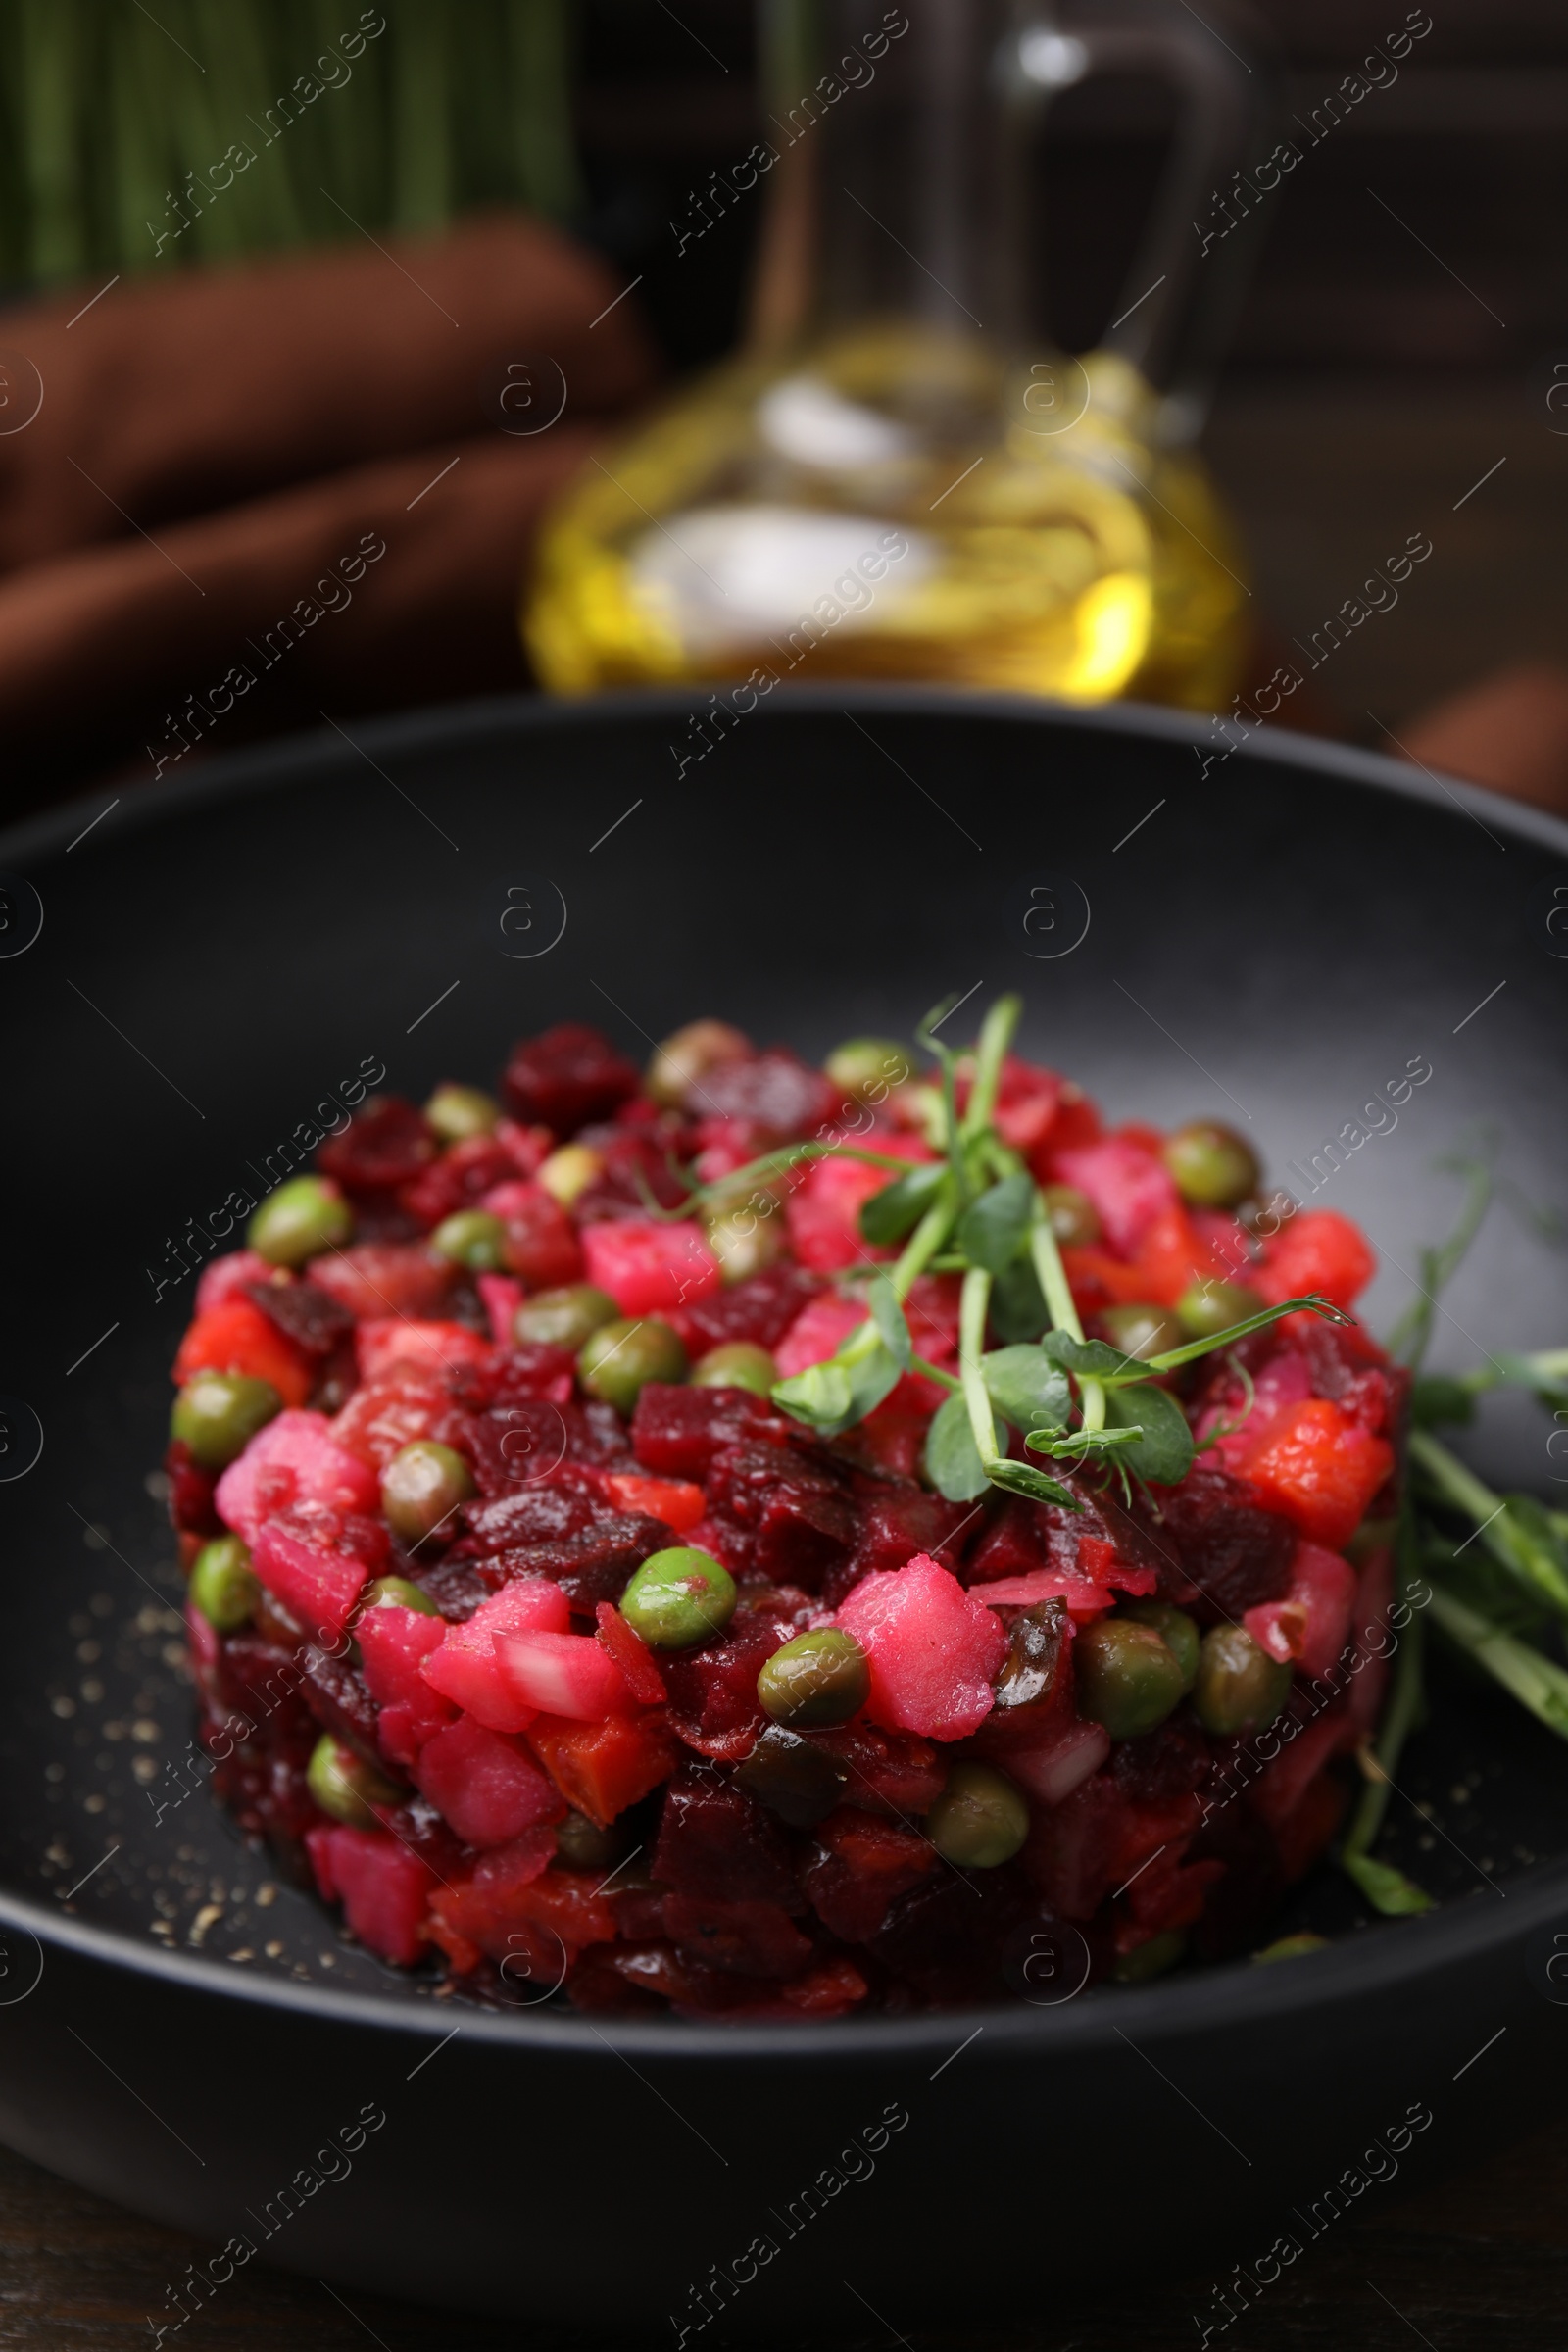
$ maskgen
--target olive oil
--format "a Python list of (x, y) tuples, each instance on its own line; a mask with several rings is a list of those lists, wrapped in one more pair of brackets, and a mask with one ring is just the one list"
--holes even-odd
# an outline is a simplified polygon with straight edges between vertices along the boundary
[(524, 616), (526, 645), (542, 681), (557, 692), (737, 677), (759, 667), (780, 679), (919, 679), (1092, 702), (1129, 693), (1210, 710), (1233, 689), (1244, 592), (1227, 526), (1198, 463), (1183, 453), (1155, 454), (1145, 434), (1154, 403), (1130, 368), (1106, 354), (1053, 365), (1052, 402), (1080, 404), (1075, 419), (1054, 428), (1050, 407), (1025, 405), (1044, 383), (971, 344), (956, 345), (905, 328), (861, 330), (785, 368), (745, 360), (725, 368), (583, 471), (545, 525)]
[[(768, 136), (752, 149), (745, 184), (771, 173), (750, 347), (586, 466), (545, 521), (521, 621), (537, 675), (557, 693), (741, 678), (922, 680), (1093, 702), (1129, 694), (1208, 710), (1224, 707), (1237, 682), (1246, 588), (1227, 525), (1191, 439), (1201, 412), (1202, 323), (1213, 319), (1223, 272), (1199, 273), (1171, 205), (1152, 230), (1150, 283), (1083, 361), (1054, 356), (1041, 325), (1026, 225), (1026, 142), (1050, 93), (1099, 67), (1124, 71), (1121, 36), (1104, 12), (1054, 31), (1015, 0), (923, 0), (920, 12), (891, 8), (870, 35), (851, 0), (773, 0)], [(1245, 122), (1247, 67), (1236, 61), (1239, 108), (1226, 135)]]

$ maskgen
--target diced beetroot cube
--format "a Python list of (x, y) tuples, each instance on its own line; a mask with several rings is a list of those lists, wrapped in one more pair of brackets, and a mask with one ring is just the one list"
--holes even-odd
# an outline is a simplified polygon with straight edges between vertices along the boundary
[(571, 1134), (590, 1120), (610, 1117), (620, 1103), (639, 1091), (641, 1077), (636, 1065), (618, 1053), (601, 1031), (584, 1023), (564, 1022), (514, 1047), (504, 1075), (503, 1090), (508, 1104), (519, 1122), (544, 1124), (559, 1137)]
[(683, 1893), (718, 1901), (758, 1900), (791, 1904), (798, 1899), (788, 1843), (777, 1821), (738, 1787), (700, 1765), (682, 1766), (667, 1787), (653, 1862), (654, 1876)]
[(1298, 1546), (1292, 1565), (1290, 1585), (1284, 1596), (1244, 1612), (1243, 1623), (1262, 1648), (1281, 1663), (1298, 1664), (1308, 1678), (1325, 1672), (1342, 1651), (1348, 1636), (1356, 1590), (1356, 1572), (1343, 1557), (1305, 1541)]
[[(999, 1085), (994, 1122), (1003, 1141), (1027, 1157), (1053, 1134), (1063, 1099), (1063, 1082), (1056, 1074), (1009, 1054), (1004, 1057)], [(963, 1086), (959, 1099), (966, 1104), (968, 1088)]]
[(774, 1350), (807, 1303), (821, 1289), (819, 1278), (786, 1259), (743, 1281), (710, 1293), (700, 1301), (688, 1300), (685, 1310), (690, 1327), (692, 1351), (698, 1356), (718, 1346), (745, 1340)]
[(518, 1576), (484, 1602), (465, 1623), (447, 1627), (440, 1647), (431, 1651), (419, 1670), (429, 1687), (466, 1710), (479, 1723), (498, 1732), (515, 1733), (526, 1727), (538, 1709), (516, 1692), (495, 1654), (496, 1637), (540, 1629), (564, 1634), (569, 1625), (568, 1603), (559, 1585), (542, 1576)]
[(706, 1481), (717, 1450), (744, 1443), (783, 1446), (797, 1427), (762, 1398), (743, 1390), (680, 1386), (651, 1381), (640, 1390), (631, 1424), (631, 1443), (638, 1461), (655, 1474), (689, 1481)]
[(842, 1766), (847, 1776), (848, 1797), (855, 1807), (907, 1821), (925, 1815), (946, 1785), (950, 1764), (931, 1741), (858, 1720), (839, 1728), (810, 1735), (810, 1742)]
[(878, 1488), (863, 1496), (860, 1505), (860, 1532), (852, 1566), (853, 1578), (857, 1583), (863, 1574), (903, 1567), (916, 1552), (939, 1558), (939, 1564), (953, 1570), (956, 1558), (940, 1556), (947, 1541), (973, 1519), (972, 1506), (951, 1502), (914, 1485), (897, 1488)]
[(993, 1708), (991, 1683), (1006, 1650), (1006, 1637), (999, 1617), (928, 1556), (918, 1555), (901, 1570), (866, 1577), (838, 1611), (837, 1622), (860, 1641), (870, 1659), (871, 1692), (866, 1711), (873, 1721), (935, 1739), (956, 1740), (973, 1733)]
[(582, 1257), (575, 1228), (563, 1206), (541, 1186), (513, 1178), (501, 1183), (485, 1195), (481, 1206), (502, 1219), (505, 1229), (503, 1254), (508, 1270), (530, 1290), (561, 1288), (582, 1278)]
[(612, 1297), (624, 1315), (662, 1314), (720, 1288), (720, 1266), (701, 1230), (687, 1222), (662, 1223), (627, 1217), (587, 1226), (580, 1237), (589, 1281)]
[(525, 1126), (504, 1115), (498, 1122), (494, 1138), (508, 1153), (514, 1174), (532, 1179), (556, 1146), (556, 1138), (551, 1130), (541, 1125)]
[[(432, 1906), (431, 1934), (459, 1974), (469, 1973), (486, 1953), (504, 1963), (504, 1978), (514, 1992), (536, 1982), (540, 1998), (559, 1985), (568, 1967), (566, 1947), (559, 1938), (538, 1938), (519, 1930), (519, 1905), (527, 1900), (525, 1892), (549, 1866), (557, 1847), (556, 1832), (548, 1825), (536, 1825), (503, 1845), (484, 1851), (467, 1879), (451, 1874)], [(535, 1980), (538, 1960), (545, 1961), (544, 1975)], [(537, 1939), (546, 1943), (544, 1952), (534, 1950)]]
[(247, 1298), (286, 1340), (299, 1349), (317, 1373), (327, 1359), (342, 1354), (345, 1343), (352, 1335), (356, 1318), (327, 1291), (304, 1275), (287, 1280), (269, 1278), (249, 1285)]
[(614, 1713), (629, 1711), (634, 1701), (625, 1678), (614, 1660), (595, 1637), (565, 1633), (534, 1632), (519, 1635), (497, 1634), (494, 1649), (502, 1674), (516, 1696), (537, 1711), (577, 1721), (598, 1722)]
[(417, 1319), (431, 1317), (438, 1312), (457, 1275), (456, 1265), (432, 1252), (423, 1243), (368, 1242), (328, 1252), (312, 1261), (311, 1278), (358, 1318), (405, 1315)]
[(797, 1318), (773, 1352), (781, 1377), (790, 1377), (833, 1355), (845, 1339), (867, 1319), (867, 1309), (861, 1300), (849, 1298), (830, 1291), (811, 1301)]
[(611, 1942), (616, 1934), (612, 1898), (599, 1892), (600, 1874), (534, 1869), (535, 1848), (521, 1840), (483, 1857), (467, 1883), (441, 1888), (432, 1901), (432, 1933), (450, 1952), (449, 1936), (502, 1964), (506, 1980), (516, 1992), (533, 1985), (543, 1995), (561, 1983), (580, 1952), (591, 1944)]
[(738, 1056), (709, 1067), (688, 1090), (687, 1109), (706, 1125), (710, 1120), (741, 1122), (752, 1129), (757, 1148), (811, 1135), (834, 1120), (841, 1107), (841, 1092), (821, 1073), (785, 1049), (772, 1049), (754, 1055)]
[(755, 1571), (776, 1585), (790, 1585), (811, 1593), (821, 1590), (826, 1579), (845, 1570), (857, 1547), (860, 1533), (859, 1515), (852, 1499), (841, 1494), (787, 1478), (768, 1496), (757, 1526), (753, 1559)]
[[(559, 1406), (567, 1404), (573, 1394), (575, 1351), (547, 1343), (511, 1341), (493, 1362), (487, 1383), (490, 1409), (501, 1410), (522, 1400), (544, 1399)], [(481, 1281), (507, 1279), (500, 1277), (480, 1277)]]
[(431, 1892), (439, 1883), (430, 1867), (399, 1839), (387, 1834), (337, 1825), (311, 1830), (305, 1838), (324, 1899), (342, 1899), (349, 1927), (362, 1943), (382, 1958), (402, 1967), (414, 1966), (426, 1942), (425, 1922)]
[(463, 1841), (481, 1848), (503, 1845), (534, 1826), (559, 1820), (564, 1811), (559, 1792), (519, 1742), (489, 1730), (469, 1718), (462, 1717), (424, 1743), (414, 1770), (416, 1785)]
[(515, 1163), (505, 1146), (490, 1135), (466, 1137), (451, 1145), (412, 1182), (400, 1188), (399, 1203), (428, 1231), (452, 1213), (474, 1206), (493, 1187), (517, 1175)]
[(799, 1630), (785, 1615), (742, 1606), (736, 1611), (721, 1640), (667, 1657), (662, 1670), (669, 1698), (671, 1724), (684, 1741), (704, 1755), (730, 1763), (748, 1755), (766, 1719), (757, 1695), (757, 1678), (765, 1660)]
[(439, 1140), (416, 1105), (396, 1096), (371, 1096), (362, 1104), (343, 1133), (326, 1139), (318, 1152), (318, 1167), (351, 1194), (386, 1192), (412, 1182), (437, 1155)]
[(243, 1297), (252, 1283), (269, 1281), (274, 1270), (269, 1261), (250, 1250), (242, 1249), (224, 1254), (211, 1261), (200, 1276), (195, 1296), (195, 1312), (197, 1317), (236, 1297)]
[(172, 1439), (165, 1453), (163, 1465), (169, 1484), (169, 1508), (172, 1525), (180, 1533), (205, 1538), (219, 1535), (223, 1529), (215, 1505), (216, 1475), (195, 1462), (185, 1442)]
[(663, 1705), (666, 1695), (665, 1687), (653, 1651), (612, 1602), (602, 1601), (596, 1607), (597, 1637), (624, 1678), (633, 1699), (640, 1706)]
[(680, 1750), (661, 1712), (632, 1715), (616, 1714), (595, 1724), (540, 1715), (528, 1728), (527, 1741), (567, 1802), (602, 1828), (608, 1828), (619, 1814), (660, 1786), (675, 1766)]
[(253, 1544), (264, 1512), (264, 1498), (258, 1488), (266, 1473), (288, 1473), (279, 1492), (289, 1498), (352, 1512), (373, 1512), (378, 1508), (379, 1489), (375, 1474), (366, 1463), (335, 1443), (326, 1416), (311, 1410), (293, 1409), (280, 1413), (254, 1437), (240, 1456), (225, 1469), (216, 1488), (216, 1507), (224, 1524)]
[(368, 1383), (385, 1377), (394, 1365), (419, 1366), (449, 1377), (466, 1365), (486, 1366), (492, 1358), (491, 1344), (466, 1326), (452, 1321), (418, 1321), (403, 1316), (366, 1318), (358, 1327), (356, 1346), (360, 1378)]
[[(825, 1157), (808, 1166), (787, 1200), (786, 1212), (791, 1247), (803, 1264), (822, 1273), (897, 1253), (893, 1249), (872, 1249), (861, 1235), (858, 1219), (864, 1202), (894, 1182), (896, 1172), (849, 1157)], [(912, 1138), (883, 1138), (877, 1148), (914, 1162), (932, 1159), (930, 1148)]]
[(706, 1899), (674, 1891), (663, 1898), (662, 1921), (665, 1932), (682, 1952), (729, 1974), (753, 1979), (779, 1980), (795, 1977), (810, 1959), (812, 1946), (779, 1903)]
[(1037, 1811), (1023, 1858), (1030, 1877), (1061, 1917), (1087, 1921), (1105, 1897), (1162, 1846), (1183, 1846), (1201, 1823), (1201, 1804), (1195, 1793), (1164, 1807), (1131, 1803), (1107, 1774), (1099, 1774), (1087, 1779), (1059, 1804)]
[(521, 1283), (514, 1277), (495, 1273), (481, 1273), (475, 1277), (476, 1286), (490, 1321), (492, 1341), (498, 1348), (509, 1349), (514, 1346), (514, 1321), (524, 1295)]
[(1083, 1192), (1094, 1205), (1111, 1248), (1125, 1256), (1134, 1255), (1152, 1223), (1163, 1211), (1179, 1207), (1179, 1196), (1173, 1179), (1162, 1158), (1129, 1139), (1114, 1136), (1082, 1149), (1057, 1152), (1054, 1161), (1061, 1180)]
[(369, 1563), (312, 1540), (306, 1523), (274, 1516), (265, 1521), (252, 1540), (252, 1566), (260, 1582), (319, 1641), (336, 1641), (371, 1571)]
[(849, 1805), (829, 1814), (813, 1831), (821, 1850), (805, 1872), (804, 1887), (825, 1928), (851, 1942), (864, 1942), (881, 1931), (894, 1898), (914, 1886), (937, 1866), (938, 1856), (930, 1841), (908, 1828)]
[(702, 1487), (689, 1481), (667, 1480), (632, 1473), (608, 1473), (605, 1480), (606, 1492), (617, 1510), (643, 1513), (658, 1519), (678, 1534), (688, 1532), (706, 1515), (707, 1503)]
[(365, 1682), (380, 1712), (376, 1728), (378, 1744), (392, 1762), (411, 1765), (423, 1741), (455, 1717), (456, 1707), (427, 1682), (420, 1671), (422, 1660), (442, 1644), (448, 1629), (441, 1618), (391, 1603), (365, 1611), (357, 1626)]
[(1288, 1518), (1262, 1507), (1257, 1492), (1203, 1458), (1200, 1460), (1179, 1487), (1161, 1492), (1158, 1542), (1163, 1558), (1160, 1589), (1164, 1596), (1193, 1611), (1204, 1624), (1240, 1618), (1248, 1608), (1282, 1596), (1288, 1588), (1291, 1564), (1299, 1539)]

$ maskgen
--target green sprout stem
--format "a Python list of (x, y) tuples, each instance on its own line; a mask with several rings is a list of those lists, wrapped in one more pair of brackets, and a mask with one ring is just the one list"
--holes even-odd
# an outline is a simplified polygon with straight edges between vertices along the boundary
[[(1346, 1866), (1369, 1857), (1383, 1825), (1396, 1768), (1405, 1742), (1419, 1718), (1423, 1701), (1423, 1625), (1413, 1608), (1404, 1631), (1373, 1750), (1377, 1773), (1367, 1780), (1340, 1856)], [(1410, 1607), (1419, 1581), (1413, 1509), (1407, 1500), (1401, 1517), (1397, 1544), (1399, 1599)]]
[(1506, 1502), (1426, 1430), (1413, 1430), (1409, 1443), (1410, 1457), (1428, 1477), (1442, 1500), (1475, 1522), (1476, 1538), (1501, 1566), (1512, 1575), (1531, 1597), (1568, 1619), (1568, 1578), (1542, 1544), (1535, 1540)]
[(959, 1134), (960, 1145), (973, 1144), (990, 1127), (994, 1114), (1003, 1064), (1022, 1011), (1021, 999), (1009, 994), (999, 999), (986, 1015), (977, 1044), (971, 1089)]
[(1441, 1630), (1559, 1738), (1568, 1739), (1568, 1672), (1526, 1642), (1495, 1628), (1490, 1620), (1451, 1593), (1435, 1587), (1431, 1606)]
[[(1044, 1199), (1037, 1195), (1037, 1213), (1030, 1235), (1030, 1249), (1035, 1271), (1054, 1328), (1067, 1332), (1074, 1339), (1082, 1343), (1084, 1333)], [(1105, 1396), (1102, 1383), (1087, 1378), (1080, 1383), (1083, 1423), (1085, 1430), (1100, 1430), (1104, 1426)]]
[(971, 1428), (982, 1465), (988, 1468), (1000, 1455), (993, 1410), (985, 1380), (982, 1360), (992, 1277), (982, 1268), (972, 1268), (964, 1277), (960, 1299), (959, 1361), (960, 1381)]

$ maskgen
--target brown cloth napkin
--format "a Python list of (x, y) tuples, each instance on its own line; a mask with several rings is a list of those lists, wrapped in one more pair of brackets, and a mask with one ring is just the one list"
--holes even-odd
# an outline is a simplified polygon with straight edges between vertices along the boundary
[[(42, 406), (25, 429), (0, 435), (0, 736), (13, 805), (34, 802), (110, 763), (151, 776), (194, 753), (298, 720), (526, 684), (514, 614), (526, 555), (541, 510), (614, 416), (645, 394), (656, 377), (651, 350), (617, 280), (595, 259), (536, 222), (503, 214), (473, 219), (443, 239), (365, 246), (114, 287), (84, 310), (90, 289), (0, 313), (0, 349), (29, 361), (43, 386)], [(498, 398), (509, 363), (526, 364), (534, 412)], [(548, 414), (565, 394), (558, 419), (530, 435), (505, 428)]]

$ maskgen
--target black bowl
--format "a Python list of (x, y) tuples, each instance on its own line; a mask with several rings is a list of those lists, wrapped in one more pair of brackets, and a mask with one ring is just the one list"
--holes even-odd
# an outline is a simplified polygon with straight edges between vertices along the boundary
[[(487, 2014), (379, 1966), (237, 1838), (207, 1796), (178, 1662), (178, 1577), (154, 1493), (172, 1353), (220, 1204), (366, 1066), (416, 1098), (443, 1075), (487, 1079), (513, 1037), (568, 1014), (602, 1021), (630, 1050), (710, 1009), (814, 1054), (858, 1030), (907, 1032), (940, 997), (1022, 990), (1024, 1050), (1080, 1077), (1116, 1116), (1247, 1120), (1278, 1177), (1360, 1217), (1385, 1257), (1370, 1320), (1388, 1322), (1457, 1198), (1433, 1156), (1489, 1118), (1521, 1200), (1549, 1200), (1568, 1138), (1556, 1054), (1565, 976), (1552, 910), (1568, 901), (1568, 830), (1544, 818), (1354, 752), (1277, 736), (1236, 744), (1178, 716), (863, 691), (780, 697), (724, 733), (674, 697), (565, 710), (509, 702), (295, 741), (11, 833), (5, 955), (9, 1281), (0, 1518), (12, 1622), (0, 1704), (0, 2134), (40, 2163), (230, 2250), (153, 2317), (170, 2325), (252, 2254), (365, 2288), (583, 2325), (651, 2321), (675, 2332), (910, 2327), (938, 2308), (1042, 2307), (1054, 2281), (1178, 2247), (1255, 2274), (1274, 2236), (1309, 2243), (1369, 2181), (1497, 2129), (1562, 2050), (1549, 1965), (1568, 1897), (1568, 1751), (1515, 1709), (1450, 1674), (1402, 1776), (1385, 1849), (1444, 1898), (1426, 1919), (1373, 1924), (1327, 1869), (1290, 1914), (1336, 1932), (1327, 1952), (1266, 1969), (1244, 1962), (1077, 1996), (1069, 1966), (985, 2012), (788, 2027), (588, 2022), (524, 1984), (512, 2012)], [(1563, 1261), (1537, 1223), (1499, 1211), (1439, 1315), (1439, 1360), (1562, 1340)], [(1482, 1467), (1551, 1491), (1546, 1425), (1496, 1416), (1475, 1440)], [(1389, 1128), (1331, 1159), (1322, 1149), (1412, 1063), (1432, 1068)]]

